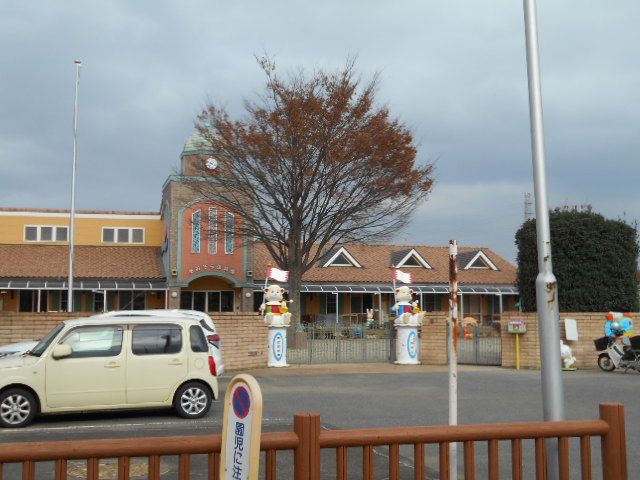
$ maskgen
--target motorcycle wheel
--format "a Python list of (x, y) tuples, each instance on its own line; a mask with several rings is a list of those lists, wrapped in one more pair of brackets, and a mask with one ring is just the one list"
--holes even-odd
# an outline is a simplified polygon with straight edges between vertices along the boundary
[(598, 365), (600, 369), (604, 371), (609, 372), (613, 371), (615, 368), (615, 366), (609, 355), (605, 353), (606, 354), (601, 354), (598, 359)]

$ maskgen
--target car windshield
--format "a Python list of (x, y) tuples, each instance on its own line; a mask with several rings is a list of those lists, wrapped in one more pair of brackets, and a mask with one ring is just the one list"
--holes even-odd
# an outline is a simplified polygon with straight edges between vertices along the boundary
[(64, 327), (64, 323), (60, 323), (49, 332), (46, 337), (41, 340), (35, 347), (28, 352), (29, 355), (40, 357), (46, 349)]

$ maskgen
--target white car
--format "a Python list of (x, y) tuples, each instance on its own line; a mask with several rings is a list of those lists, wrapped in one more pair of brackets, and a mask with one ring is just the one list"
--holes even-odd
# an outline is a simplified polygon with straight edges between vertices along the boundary
[(202, 328), (197, 319), (174, 315), (155, 315), (78, 318), (63, 321), (32, 349), (24, 354), (0, 357), (0, 427), (17, 428), (26, 426), (39, 414), (167, 407), (173, 406), (179, 415), (185, 418), (196, 419), (206, 415), (219, 393), (215, 364)]
[(210, 316), (203, 312), (194, 310), (172, 309), (165, 310), (161, 309), (152, 309), (148, 310), (128, 310), (114, 311), (96, 315), (95, 318), (132, 317), (149, 317), (147, 316), (169, 318), (173, 317), (178, 318), (187, 318), (196, 319), (199, 323), (207, 340), (209, 347), (209, 352), (215, 363), (216, 376), (220, 376), (224, 373), (225, 369), (221, 340), (214, 323)]
[(38, 344), (39, 340), (29, 340), (31, 341), (26, 341), (8, 344), (0, 346), (0, 357), (15, 355), (25, 353), (30, 350)]

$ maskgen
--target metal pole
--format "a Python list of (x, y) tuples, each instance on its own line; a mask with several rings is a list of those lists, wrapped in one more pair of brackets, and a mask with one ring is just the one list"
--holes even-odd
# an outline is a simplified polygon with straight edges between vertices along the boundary
[[(536, 8), (535, 0), (524, 0), (525, 25), (529, 98), (534, 181), (538, 262), (539, 273), (536, 279), (536, 301), (539, 323), (540, 352), (544, 419), (548, 421), (565, 420), (564, 409), (559, 330), (559, 314), (557, 281), (552, 270), (551, 244), (546, 181), (546, 165), (545, 158), (540, 75), (538, 48)], [(557, 441), (548, 442), (548, 474), (550, 479), (558, 479), (558, 448)]]
[(75, 92), (73, 129), (73, 151), (72, 174), (71, 206), (70, 215), (69, 256), (68, 296), (67, 301), (67, 312), (73, 312), (73, 278), (74, 256), (75, 213), (75, 201), (76, 197), (75, 188), (76, 166), (77, 160), (77, 133), (78, 101), (78, 95), (80, 75), (80, 70), (82, 66), (82, 62), (76, 59), (76, 77)]
[[(457, 240), (450, 240), (449, 253), (450, 306), (450, 316), (448, 338), (449, 378), (449, 425), (457, 425), (457, 345), (458, 323), (458, 291), (457, 268)], [(450, 479), (457, 479), (457, 444), (453, 442), (450, 446)]]

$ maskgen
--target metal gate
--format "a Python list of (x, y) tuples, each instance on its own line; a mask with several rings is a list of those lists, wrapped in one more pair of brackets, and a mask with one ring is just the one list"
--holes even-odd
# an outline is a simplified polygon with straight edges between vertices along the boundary
[(463, 364), (488, 365), (502, 365), (501, 350), (501, 338), (499, 324), (496, 323), (491, 326), (477, 325), (479, 326), (466, 326), (462, 329), (458, 352), (458, 363)]
[(391, 355), (393, 350), (393, 326), (390, 322), (385, 325), (375, 328), (369, 328), (363, 325), (337, 326), (325, 326), (309, 324), (304, 327), (305, 331), (296, 333), (289, 343), (287, 351), (287, 361), (291, 364), (353, 363), (370, 362), (387, 362), (392, 361)]

